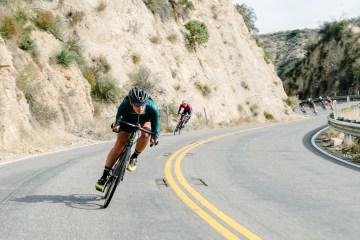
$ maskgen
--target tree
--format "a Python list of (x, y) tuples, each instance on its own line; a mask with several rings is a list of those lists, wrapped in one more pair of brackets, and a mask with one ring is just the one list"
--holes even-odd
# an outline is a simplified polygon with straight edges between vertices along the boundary
[(235, 4), (235, 7), (237, 11), (241, 14), (246, 25), (250, 33), (253, 34), (257, 33), (259, 31), (257, 27), (256, 28), (255, 23), (257, 19), (257, 17), (253, 9), (245, 4)]

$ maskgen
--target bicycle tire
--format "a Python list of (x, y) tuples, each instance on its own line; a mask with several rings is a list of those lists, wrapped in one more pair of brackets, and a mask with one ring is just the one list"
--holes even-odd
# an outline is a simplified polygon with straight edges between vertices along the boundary
[(174, 134), (175, 136), (178, 129), (178, 127), (176, 127), (174, 131)]
[(114, 170), (114, 173), (112, 177), (113, 178), (109, 184), (110, 184), (108, 188), (106, 190), (105, 196), (104, 207), (105, 209), (109, 205), (112, 198), (118, 185), (120, 180), (122, 181), (125, 173), (126, 166), (129, 160), (130, 156), (130, 150), (128, 147), (119, 158), (120, 165), (119, 163)]
[(174, 134), (175, 136), (177, 131), (180, 135), (181, 124), (181, 120), (177, 125), (174, 131)]

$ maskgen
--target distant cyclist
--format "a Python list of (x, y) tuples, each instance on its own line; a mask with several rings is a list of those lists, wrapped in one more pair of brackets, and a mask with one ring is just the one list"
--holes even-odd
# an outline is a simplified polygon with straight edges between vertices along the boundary
[(300, 108), (303, 113), (306, 113), (305, 106), (304, 108), (304, 103), (302, 102), (299, 103)]
[(317, 113), (316, 108), (316, 106), (314, 102), (311, 98), (308, 98), (307, 101), (307, 103), (310, 109), (313, 109), (311, 110), (315, 113)]
[[(150, 130), (157, 133), (155, 136), (150, 136), (149, 134), (142, 132), (136, 143), (135, 151), (130, 158), (129, 164), (127, 168), (130, 171), (136, 171), (138, 155), (147, 147), (150, 137), (150, 143), (154, 144), (158, 142), (159, 132), (159, 111), (156, 102), (150, 98), (145, 90), (138, 87), (135, 87), (130, 90), (128, 95), (122, 102), (118, 108), (116, 119), (119, 119), (121, 115), (123, 121), (135, 124), (140, 124), (142, 128)], [(133, 129), (129, 125), (123, 124), (118, 125), (114, 122), (111, 126), (114, 132), (118, 133), (115, 144), (108, 154), (105, 165), (102, 177), (96, 182), (96, 190), (103, 191), (109, 172), (115, 163), (121, 152), (125, 146)]]
[(330, 97), (327, 96), (326, 99), (325, 99), (331, 109), (332, 111), (333, 109), (333, 102)]
[(325, 99), (321, 96), (319, 96), (319, 102), (323, 109), (326, 110), (325, 101)]
[(183, 100), (179, 107), (178, 112), (179, 115), (181, 113), (181, 109), (183, 109), (182, 114), (184, 115), (183, 117), (187, 116), (187, 119), (184, 124), (183, 127), (186, 127), (188, 123), (189, 119), (190, 120), (192, 113), (192, 108), (190, 104), (185, 100)]

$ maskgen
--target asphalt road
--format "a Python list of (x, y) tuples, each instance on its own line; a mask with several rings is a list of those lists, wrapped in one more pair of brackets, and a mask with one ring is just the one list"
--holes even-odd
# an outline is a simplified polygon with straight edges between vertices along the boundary
[(147, 149), (140, 157), (138, 169), (133, 173), (127, 172), (107, 210), (103, 208), (102, 193), (95, 191), (94, 185), (102, 171), (105, 157), (114, 142), (109, 142), (35, 157), (9, 163), (0, 161), (0, 239), (155, 239), (159, 240), (210, 239), (272, 239), (277, 240), (302, 239), (348, 239), (360, 239), (360, 175), (359, 170), (332, 160), (316, 151), (309, 143), (314, 130), (327, 123), (324, 115), (299, 121), (277, 124), (259, 124), (233, 128), (183, 132), (180, 136), (167, 135), (161, 136), (159, 146)]

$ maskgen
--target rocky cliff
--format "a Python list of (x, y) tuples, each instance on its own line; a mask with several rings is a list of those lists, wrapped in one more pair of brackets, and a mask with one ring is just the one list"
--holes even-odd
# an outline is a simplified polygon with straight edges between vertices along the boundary
[(260, 40), (264, 43), (265, 48), (270, 54), (272, 61), (276, 66), (278, 75), (283, 81), (285, 90), (288, 95), (296, 95), (303, 100), (309, 97), (317, 98), (320, 95), (327, 95), (331, 96), (353, 94), (358, 94), (359, 90), (360, 71), (359, 36), (359, 18), (330, 22), (326, 22), (318, 29), (309, 29), (288, 31), (259, 36)]
[[(173, 113), (182, 99), (186, 99), (191, 103), (194, 109), (193, 127), (198, 127), (207, 123), (220, 124), (238, 123), (251, 121), (284, 120), (294, 117), (292, 109), (283, 102), (287, 97), (272, 64), (267, 64), (264, 60), (264, 54), (248, 32), (241, 17), (229, 0), (189, 1), (141, 0), (107, 1), (72, 0), (46, 1), (1, 1), (0, 6), (1, 15), (0, 20), (1, 35), (0, 40), (0, 139), (1, 151), (11, 151), (22, 142), (22, 146), (32, 146), (39, 141), (40, 132), (46, 132), (55, 135), (65, 134), (79, 135), (79, 129), (89, 131), (96, 125), (108, 126), (115, 116), (118, 104), (126, 94), (129, 88), (135, 84), (146, 85), (153, 98), (157, 101), (162, 113), (162, 129), (171, 128), (176, 118)], [(194, 19), (205, 24), (209, 35), (208, 42), (193, 46), (189, 45), (188, 31), (183, 25)], [(104, 89), (109, 82), (114, 83), (113, 87), (101, 92), (106, 96), (98, 97), (96, 89)], [(73, 56), (76, 60), (70, 62)]]
[(286, 71), (293, 67), (296, 62), (300, 59), (305, 57), (306, 50), (306, 46), (312, 42), (317, 41), (319, 37), (318, 33), (319, 29), (298, 29), (292, 30), (279, 32), (275, 32), (270, 34), (259, 35), (259, 41), (263, 43), (266, 50), (269, 54), (271, 61), (275, 66), (278, 75), (282, 80), (286, 77), (284, 75)]

